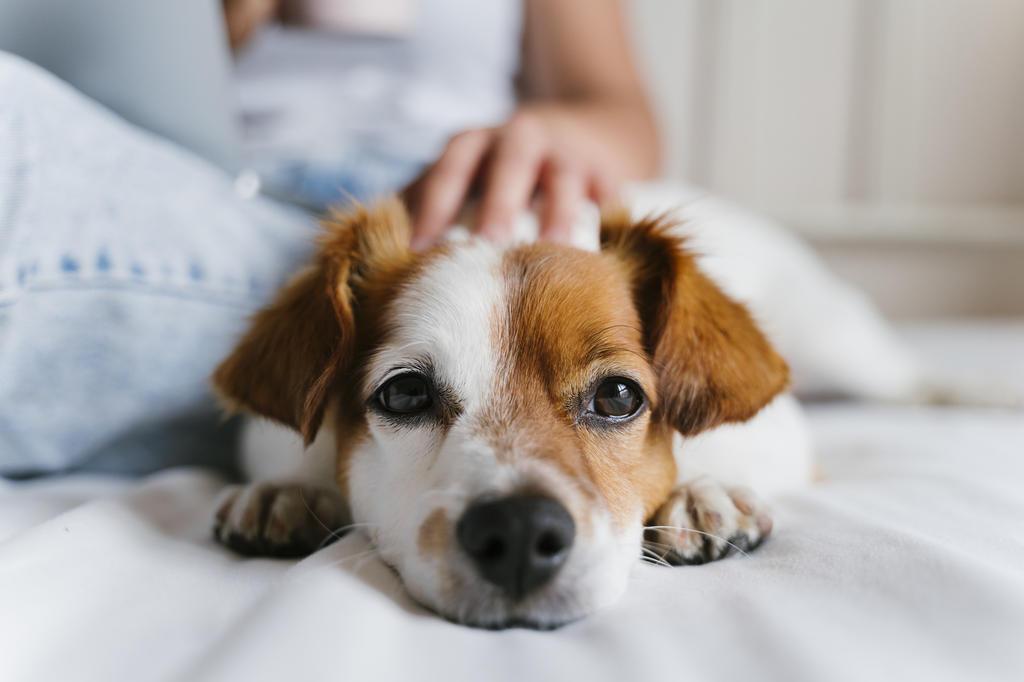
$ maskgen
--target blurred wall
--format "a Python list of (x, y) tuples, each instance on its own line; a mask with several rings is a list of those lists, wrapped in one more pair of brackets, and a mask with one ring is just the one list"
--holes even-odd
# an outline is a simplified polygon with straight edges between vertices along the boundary
[[(1001, 285), (980, 281), (978, 296), (965, 295), (954, 309), (892, 296), (891, 286), (883, 303), (893, 313), (1024, 314), (1024, 0), (630, 0), (635, 39), (660, 113), (667, 146), (666, 172), (773, 214), (808, 235), (820, 248), (840, 255), (843, 262), (835, 265), (870, 291), (877, 268), (870, 249), (914, 245), (908, 252), (923, 257), (936, 249), (943, 264), (956, 252), (973, 253), (966, 261), (985, 263), (985, 250), (1015, 253), (1019, 260), (1001, 258), (1019, 273), (993, 273)], [(957, 273), (955, 279), (968, 283), (986, 277), (983, 270)], [(930, 291), (926, 281), (909, 284), (908, 290)], [(850, 261), (853, 252), (862, 253), (864, 268)], [(1001, 294), (1007, 282), (1018, 287), (1013, 296)]]
[(634, 24), (669, 136), (668, 172), (757, 204), (871, 202), (1024, 203), (1024, 3), (1020, 0), (632, 0)]

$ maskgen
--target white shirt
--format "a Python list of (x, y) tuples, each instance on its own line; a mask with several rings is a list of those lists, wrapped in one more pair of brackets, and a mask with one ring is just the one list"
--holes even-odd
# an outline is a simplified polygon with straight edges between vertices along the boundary
[[(401, 17), (389, 26), (369, 25), (362, 32), (356, 20), (353, 26), (286, 27), (275, 25), (264, 28), (241, 54), (237, 66), (237, 82), (246, 160), (251, 167), (261, 169), (299, 160), (324, 167), (369, 150), (409, 161), (426, 163), (434, 159), (450, 136), (463, 128), (494, 125), (508, 117), (515, 104), (514, 80), (519, 68), (523, 7), (520, 0), (393, 0)], [(320, 0), (318, 4), (355, 5), (390, 0)]]

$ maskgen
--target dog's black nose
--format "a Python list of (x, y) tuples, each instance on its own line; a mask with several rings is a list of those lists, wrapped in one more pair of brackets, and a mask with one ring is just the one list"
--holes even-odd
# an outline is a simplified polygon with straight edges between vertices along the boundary
[(514, 599), (518, 599), (549, 581), (564, 563), (569, 554), (575, 536), (575, 524), (567, 509), (550, 497), (532, 496), (515, 496), (477, 503), (469, 507), (458, 522), (457, 537), (464, 550), (472, 559), (482, 577), (501, 588)]

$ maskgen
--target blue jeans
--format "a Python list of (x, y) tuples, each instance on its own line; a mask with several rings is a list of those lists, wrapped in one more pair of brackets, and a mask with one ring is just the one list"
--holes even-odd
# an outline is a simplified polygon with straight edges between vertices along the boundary
[(0, 53), (0, 475), (19, 476), (81, 469), (138, 473), (173, 464), (227, 465), (233, 449), (233, 428), (223, 421), (208, 386), (208, 375), (240, 335), (246, 320), (309, 255), (316, 230), (313, 218), (262, 199), (246, 199), (237, 194), (231, 178), (185, 151), (134, 128), (43, 71), (19, 59)]

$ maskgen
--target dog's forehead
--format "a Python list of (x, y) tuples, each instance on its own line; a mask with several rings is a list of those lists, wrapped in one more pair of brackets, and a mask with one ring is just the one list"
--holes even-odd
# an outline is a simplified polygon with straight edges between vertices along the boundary
[(513, 352), (532, 354), (545, 363), (568, 367), (618, 353), (632, 354), (641, 350), (641, 326), (632, 298), (631, 285), (622, 264), (610, 256), (541, 244), (534, 244), (505, 253), (503, 268), (508, 300), (508, 330)]
[(391, 371), (417, 361), (428, 362), (471, 408), (474, 399), (484, 400), (494, 385), (498, 371), (507, 370), (509, 354), (530, 352), (535, 360), (565, 365), (592, 360), (605, 349), (622, 349), (634, 353), (640, 342), (640, 331), (625, 275), (612, 259), (597, 254), (540, 244), (504, 250), (481, 240), (455, 245), (438, 253), (403, 286), (390, 306), (387, 338), (371, 359), (369, 383), (377, 383)]
[(386, 340), (371, 357), (369, 379), (371, 384), (378, 382), (392, 370), (418, 362), (428, 362), (436, 371), (443, 372), (445, 381), (467, 401), (485, 395), (487, 385), (492, 382), (497, 363), (497, 351), (494, 329), (495, 317), (506, 301), (501, 271), (502, 253), (497, 247), (482, 241), (473, 241), (443, 250), (435, 255), (400, 289), (390, 307)]

